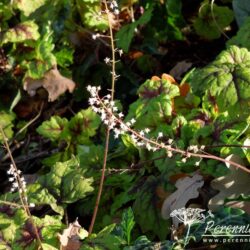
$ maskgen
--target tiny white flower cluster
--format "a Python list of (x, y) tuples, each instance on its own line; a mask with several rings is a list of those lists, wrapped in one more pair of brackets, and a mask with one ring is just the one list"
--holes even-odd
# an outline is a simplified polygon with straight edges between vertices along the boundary
[[(9, 176), (8, 180), (12, 183), (12, 186), (10, 191), (13, 192), (17, 190), (21, 193), (24, 191), (26, 192), (26, 183), (24, 177), (21, 177), (21, 170), (16, 170), (13, 165), (14, 164), (10, 164), (10, 168), (7, 172), (7, 173)], [(22, 188), (20, 187), (21, 185), (22, 187)], [(22, 183), (19, 183), (20, 182)]]
[(118, 49), (119, 56), (121, 57), (123, 54), (124, 53), (122, 49)]
[(173, 139), (169, 139), (168, 142), (169, 145), (159, 143), (158, 140), (163, 137), (163, 133), (159, 132), (156, 140), (150, 139), (147, 137), (151, 129), (147, 128), (140, 131), (133, 130), (133, 126), (137, 121), (133, 118), (126, 122), (123, 122), (122, 118), (124, 117), (124, 114), (118, 110), (119, 109), (115, 106), (115, 102), (111, 100), (111, 95), (109, 94), (101, 98), (99, 97), (98, 93), (101, 89), (100, 86), (96, 87), (97, 86), (92, 86), (88, 85), (87, 89), (90, 93), (91, 97), (89, 99), (89, 103), (92, 107), (93, 111), (99, 114), (104, 124), (108, 126), (110, 130), (113, 130), (115, 139), (122, 135), (126, 133), (129, 134), (134, 144), (135, 144), (139, 147), (144, 147), (150, 151), (156, 151), (164, 146), (168, 153), (168, 157), (172, 157), (172, 153), (170, 145), (173, 143)]
[[(197, 146), (199, 145), (190, 145), (187, 149), (189, 152), (198, 153), (204, 150), (205, 149), (205, 145)], [(199, 160), (195, 162), (195, 166), (199, 167), (197, 166), (199, 166), (202, 159)], [(182, 161), (184, 160), (183, 158)]]
[[(104, 60), (105, 64), (110, 65), (112, 62), (113, 64), (113, 60), (111, 58), (108, 57), (104, 58)], [(115, 52), (119, 54), (120, 58), (122, 56), (124, 52), (123, 51), (122, 49), (117, 49), (116, 47)], [(116, 63), (120, 61), (118, 60), (116, 61), (115, 62)], [(96, 38), (97, 33), (95, 36), (95, 40)], [(113, 74), (112, 71), (111, 74)], [(99, 35), (100, 37), (100, 34)]]
[[(181, 154), (184, 157), (180, 160), (185, 164), (190, 156), (196, 155), (196, 157), (200, 157), (198, 152), (202, 152), (205, 148), (205, 146), (190, 145), (186, 151), (174, 147), (174, 140), (170, 138), (169, 139), (165, 138), (163, 133), (159, 132), (156, 138), (150, 138), (148, 135), (151, 129), (147, 128), (140, 131), (133, 129), (134, 124), (136, 123), (136, 119), (133, 118), (125, 122), (121, 119), (125, 116), (115, 105), (115, 103), (112, 99), (111, 95), (109, 94), (101, 98), (98, 93), (101, 89), (101, 87), (92, 86), (88, 85), (87, 89), (90, 93), (89, 103), (93, 111), (100, 115), (102, 121), (106, 125), (114, 132), (114, 137), (117, 138), (121, 135), (128, 134), (131, 138), (134, 144), (140, 147), (145, 147), (149, 151), (155, 151), (161, 149), (165, 149), (168, 157), (171, 158), (174, 152)], [(199, 160), (195, 162), (195, 166), (199, 166), (202, 159), (201, 157)], [(164, 138), (164, 142), (158, 141)]]
[(109, 0), (109, 5), (110, 9), (115, 15), (119, 15), (120, 12), (119, 11), (118, 5), (116, 1), (115, 0), (111, 0), (110, 2)]
[[(9, 176), (8, 180), (12, 185), (11, 189), (9, 190), (12, 192), (18, 191), (26, 201), (28, 204), (28, 199), (25, 193), (27, 192), (27, 188), (26, 187), (27, 185), (24, 177), (20, 175), (22, 174), (21, 170), (17, 170), (13, 165), (14, 164), (10, 164), (10, 167), (7, 173)], [(29, 207), (35, 207), (35, 204), (30, 202)]]
[(94, 33), (96, 34), (92, 34), (92, 39), (95, 40), (100, 37), (101, 37), (101, 34), (99, 33)]
[[(117, 17), (120, 13), (118, 6), (117, 1), (114, 0), (106, 1), (107, 0), (103, 1), (106, 8), (106, 9), (100, 12), (96, 13), (97, 14), (92, 17), (98, 20), (107, 19), (105, 18), (104, 18), (103, 14), (107, 15), (110, 24), (112, 27), (112, 23), (115, 22), (116, 15)], [(98, 38), (103, 37), (110, 38), (110, 36), (99, 34), (101, 33), (96, 33), (92, 35), (92, 39), (95, 40)], [(120, 51), (119, 52), (120, 54)]]
[(197, 145), (191, 145), (188, 147), (188, 151), (192, 152), (197, 153), (200, 151), (202, 151), (206, 148), (205, 147), (204, 145), (201, 145), (200, 147)]

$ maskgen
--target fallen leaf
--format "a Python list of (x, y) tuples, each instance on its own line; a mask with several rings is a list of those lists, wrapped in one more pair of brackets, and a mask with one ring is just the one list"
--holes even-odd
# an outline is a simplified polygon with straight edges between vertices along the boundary
[(43, 78), (39, 79), (35, 79), (28, 77), (27, 76), (24, 80), (24, 89), (28, 92), (30, 96), (34, 96), (36, 94), (36, 90), (41, 87), (45, 88), (47, 90), (48, 94), (48, 100), (52, 102), (56, 100), (60, 95), (64, 93), (68, 90), (71, 94), (72, 93), (75, 87), (75, 83), (71, 80), (61, 75), (57, 68), (53, 68), (46, 72)]
[(188, 62), (184, 60), (184, 61), (179, 62), (171, 69), (169, 73), (175, 78), (179, 80), (181, 79), (182, 74), (186, 72), (186, 71), (192, 67), (192, 63)]
[[(210, 210), (215, 211), (219, 209), (220, 207), (224, 205), (225, 201), (226, 198), (231, 199), (236, 199), (241, 195), (246, 195), (244, 196), (250, 195), (250, 185), (249, 187), (250, 179), (250, 175), (239, 168), (236, 168), (228, 163), (226, 163), (227, 167), (230, 169), (230, 173), (228, 175), (224, 176), (214, 179), (211, 183), (211, 187), (216, 190), (219, 190), (219, 193), (216, 195), (209, 201), (208, 206)], [(242, 160), (239, 156), (235, 155), (232, 154), (225, 159), (242, 164)]]
[(64, 230), (62, 235), (60, 234), (58, 235), (59, 237), (60, 242), (61, 246), (60, 250), (79, 250), (81, 246), (81, 244), (80, 239), (81, 239), (80, 235), (80, 231), (82, 228), (77, 219), (76, 220), (76, 221), (70, 224), (67, 229)]
[(185, 177), (188, 177), (189, 175), (185, 173), (178, 173), (176, 174), (175, 174), (171, 176), (170, 177), (170, 182), (173, 184), (177, 182), (177, 180), (181, 179)]
[[(163, 218), (166, 219), (170, 218), (171, 211), (181, 208), (185, 207), (187, 202), (192, 199), (197, 198), (199, 195), (198, 189), (202, 187), (204, 183), (203, 177), (199, 174), (195, 174), (191, 177), (185, 177), (177, 180), (176, 184), (177, 190), (173, 193), (167, 198), (165, 200), (162, 207), (161, 212)], [(177, 227), (179, 222), (177, 218), (173, 218), (173, 224)]]

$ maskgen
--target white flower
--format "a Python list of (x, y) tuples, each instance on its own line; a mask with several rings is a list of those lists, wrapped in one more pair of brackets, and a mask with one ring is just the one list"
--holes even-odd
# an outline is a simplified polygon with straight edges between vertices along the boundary
[(157, 149), (158, 148), (154, 147), (152, 149), (153, 152), (157, 151)]
[(132, 139), (134, 143), (137, 143), (137, 139), (136, 135), (132, 134), (131, 136), (131, 140)]
[(149, 151), (153, 149), (152, 148), (149, 142), (148, 144), (147, 142), (146, 147)]
[(196, 161), (198, 162), (195, 162), (195, 166), (199, 166), (200, 165), (200, 161)]
[(174, 154), (170, 151), (169, 152), (168, 150), (167, 155), (170, 159), (173, 155)]
[(144, 130), (147, 134), (148, 132), (149, 134), (150, 130), (149, 128), (145, 128)]
[(106, 97), (107, 99), (111, 99), (111, 95), (109, 94), (107, 94)]
[(92, 97), (94, 98), (89, 98), (89, 103), (91, 106), (95, 104), (96, 102), (96, 98)]
[(120, 56), (124, 55), (123, 54), (123, 50), (121, 49), (119, 50), (118, 51)]
[(14, 188), (18, 188), (18, 184), (19, 183), (15, 182), (13, 183), (12, 184), (13, 189)]
[(172, 144), (173, 143), (173, 139), (168, 139), (168, 144)]
[(113, 122), (111, 122), (109, 126), (110, 129), (114, 129), (114, 128), (116, 124)]
[(133, 124), (137, 121), (133, 118), (130, 120), (131, 124)]
[(106, 118), (106, 115), (107, 114), (103, 113), (101, 115), (101, 119), (103, 122)]
[(137, 145), (140, 147), (144, 145), (144, 142), (137, 142)]
[(121, 131), (119, 129), (115, 128), (114, 131), (115, 135), (113, 136), (116, 138), (118, 138), (121, 133)]
[(161, 132), (158, 133), (158, 138), (159, 138), (163, 137), (163, 133)]
[(92, 110), (96, 113), (98, 113), (100, 110), (96, 107), (92, 107)]
[(199, 151), (199, 150), (197, 145), (193, 145), (193, 152), (196, 153)]
[(119, 13), (120, 13), (118, 9), (115, 9), (114, 12), (115, 15), (119, 15)]
[(126, 132), (128, 129), (128, 127), (124, 124), (122, 122), (121, 127), (122, 131)]
[(10, 168), (7, 172), (8, 175), (12, 175), (12, 170)]
[(92, 34), (92, 39), (95, 40), (100, 37), (100, 34), (98, 33), (94, 34)]
[(104, 61), (107, 65), (108, 64), (111, 62), (111, 59), (107, 57), (104, 59)]
[(145, 134), (144, 131), (140, 131), (139, 135), (140, 134), (142, 136), (146, 135)]
[(111, 0), (110, 6), (111, 8), (111, 4), (115, 7), (117, 8), (118, 6), (117, 2), (114, 0), (112, 2)]

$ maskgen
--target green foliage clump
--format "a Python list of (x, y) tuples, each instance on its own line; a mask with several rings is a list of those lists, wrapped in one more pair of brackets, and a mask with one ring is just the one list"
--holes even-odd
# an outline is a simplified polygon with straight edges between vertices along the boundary
[[(250, 72), (249, 68), (250, 64), (250, 53), (247, 49), (243, 48), (241, 49), (236, 46), (231, 46), (226, 50), (222, 52), (212, 63), (200, 70), (197, 70), (193, 77), (192, 85), (195, 93), (205, 94), (204, 98), (209, 101), (209, 100), (213, 100), (218, 106), (219, 112), (228, 111), (229, 115), (235, 116), (236, 115), (243, 117), (249, 115), (248, 111), (250, 107), (249, 105), (250, 95), (248, 88), (250, 84)], [(246, 109), (242, 109), (243, 106)]]
[(234, 17), (233, 11), (227, 7), (223, 7), (215, 5), (214, 3), (211, 7), (211, 3), (208, 2), (210, 1), (205, 0), (201, 5), (198, 16), (195, 20), (194, 23), (194, 27), (198, 35), (208, 39), (216, 39), (220, 37), (222, 32), (224, 29), (226, 27), (233, 21)]
[[(44, 248), (50, 250), (59, 249), (60, 243), (56, 236), (68, 227), (68, 219), (79, 216), (83, 228), (87, 228), (94, 208), (104, 159), (105, 137), (105, 127), (101, 118), (87, 105), (85, 87), (91, 82), (102, 85), (102, 95), (110, 79), (110, 69), (101, 60), (109, 55), (108, 30), (108, 18), (96, 18), (103, 9), (103, 5), (98, 0), (56, 1), (41, 0), (35, 1), (5, 0), (0, 3), (0, 43), (7, 56), (3, 79), (0, 84), (1, 91), (7, 86), (13, 91), (14, 101), (9, 105), (4, 105), (0, 99), (0, 125), (16, 154), (15, 144), (19, 137), (13, 138), (17, 129), (25, 125), (19, 138), (25, 138), (30, 125), (32, 143), (20, 151), (22, 155), (27, 149), (40, 154), (40, 150), (46, 150), (46, 156), (36, 160), (35, 166), (22, 166), (25, 178), (32, 177), (27, 183), (27, 200), (37, 206), (30, 209)], [(115, 104), (119, 103), (119, 111), (124, 108), (126, 115), (123, 122), (128, 122), (135, 117), (133, 128), (139, 133), (148, 128), (147, 136), (183, 152), (187, 152), (190, 145), (205, 148), (206, 154), (224, 158), (230, 155), (238, 155), (245, 165), (250, 164), (250, 153), (248, 148), (241, 145), (249, 145), (250, 125), (249, 111), (250, 107), (250, 53), (247, 49), (247, 21), (235, 38), (228, 42), (229, 47), (218, 55), (216, 59), (203, 68), (191, 70), (179, 84), (171, 75), (163, 74), (161, 78), (155, 76), (148, 80), (147, 77), (156, 71), (161, 71), (156, 64), (163, 58), (164, 54), (161, 49), (170, 45), (172, 40), (183, 40), (185, 36), (182, 28), (186, 26), (182, 11), (183, 2), (179, 0), (157, 1), (118, 1), (121, 8), (120, 17), (109, 16), (115, 24), (113, 28), (117, 45), (116, 53), (121, 49), (127, 54), (116, 62), (117, 71), (121, 76), (117, 82), (117, 96), (124, 98), (120, 101), (115, 100)], [(225, 164), (211, 159), (188, 158), (183, 161), (183, 155), (161, 149), (150, 151), (143, 147), (139, 147), (128, 134), (124, 134), (117, 140), (111, 130), (104, 189), (99, 207), (94, 233), (86, 237), (86, 229), (80, 240), (80, 250), (95, 250), (180, 249), (183, 245), (186, 231), (180, 232), (179, 241), (170, 240), (171, 230), (171, 219), (163, 219), (161, 213), (162, 204), (175, 190), (177, 181), (198, 172), (205, 180), (206, 189), (211, 181), (225, 175), (230, 171)], [(48, 71), (56, 67), (64, 75), (75, 79), (78, 87), (68, 105), (66, 95), (55, 103), (55, 111), (47, 101), (47, 97), (40, 100), (44, 109), (43, 116), (29, 123), (20, 119), (13, 111), (21, 96), (22, 82), (28, 79), (43, 79)], [(37, 249), (37, 242), (29, 218), (20, 204), (18, 192), (7, 192), (7, 183), (0, 196), (0, 249)], [(221, 31), (233, 21), (232, 11), (228, 7), (213, 5), (213, 15), (208, 1), (204, 1), (194, 22), (194, 29), (199, 36), (214, 40), (221, 36)], [(214, 212), (216, 223), (220, 224), (224, 221), (241, 225), (249, 223), (249, 216), (240, 209), (233, 209), (223, 206), (220, 211)], [(200, 242), (204, 224), (198, 223), (192, 227), (187, 242)], [(201, 195), (194, 201), (190, 201), (191, 205), (207, 206), (209, 198)], [(32, 106), (39, 94), (39, 89), (35, 98), (28, 98), (28, 104), (20, 107)], [(250, 201), (247, 195), (236, 197), (234, 201)], [(100, 40), (92, 40), (92, 34), (103, 32)], [(58, 112), (56, 104), (63, 106), (63, 111)], [(35, 114), (28, 111), (28, 119)], [(230, 144), (236, 147), (226, 147)], [(82, 104), (77, 101), (86, 101)], [(3, 138), (0, 133), (1, 143)]]

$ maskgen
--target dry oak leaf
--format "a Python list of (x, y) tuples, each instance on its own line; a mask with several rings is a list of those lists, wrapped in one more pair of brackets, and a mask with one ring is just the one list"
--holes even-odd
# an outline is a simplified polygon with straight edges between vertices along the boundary
[(71, 80), (61, 75), (57, 68), (53, 68), (46, 72), (43, 78), (39, 79), (35, 79), (28, 77), (27, 76), (24, 80), (24, 89), (28, 92), (30, 96), (34, 96), (36, 94), (36, 90), (41, 87), (45, 88), (47, 90), (48, 94), (48, 100), (51, 102), (55, 101), (59, 96), (67, 91), (67, 90), (71, 93), (72, 93), (75, 87), (75, 83)]
[[(242, 169), (233, 167), (233, 166), (227, 163), (226, 164), (229, 169), (230, 169), (230, 173), (228, 175), (224, 176), (214, 179), (211, 183), (211, 187), (214, 189), (219, 190), (219, 193), (216, 195), (209, 201), (208, 206), (210, 210), (214, 211), (218, 210), (221, 206), (223, 206), (226, 198), (231, 199), (237, 199), (240, 195), (244, 195), (245, 196), (250, 195), (250, 174), (243, 171)], [(232, 154), (233, 155), (229, 155), (226, 159), (240, 164), (244, 164), (243, 163), (240, 157)], [(244, 207), (244, 201), (240, 206)]]
[(70, 224), (67, 229), (64, 230), (62, 235), (60, 234), (58, 234), (58, 235), (60, 242), (61, 245), (60, 250), (79, 250), (81, 246), (80, 235), (79, 237), (81, 226), (78, 222), (77, 218), (76, 221)]
[[(197, 198), (199, 195), (198, 189), (202, 187), (204, 183), (203, 177), (196, 173), (191, 177), (185, 177), (177, 180), (176, 184), (177, 190), (174, 192), (168, 197), (165, 200), (162, 207), (161, 212), (163, 218), (166, 219), (170, 218), (170, 213), (174, 210), (185, 207), (187, 202), (192, 199)], [(175, 218), (173, 218), (173, 225), (178, 226), (179, 221)]]
[(179, 80), (180, 79), (181, 79), (182, 74), (186, 72), (192, 67), (192, 63), (188, 62), (185, 60), (179, 62), (170, 70), (169, 74), (173, 76), (174, 78)]

